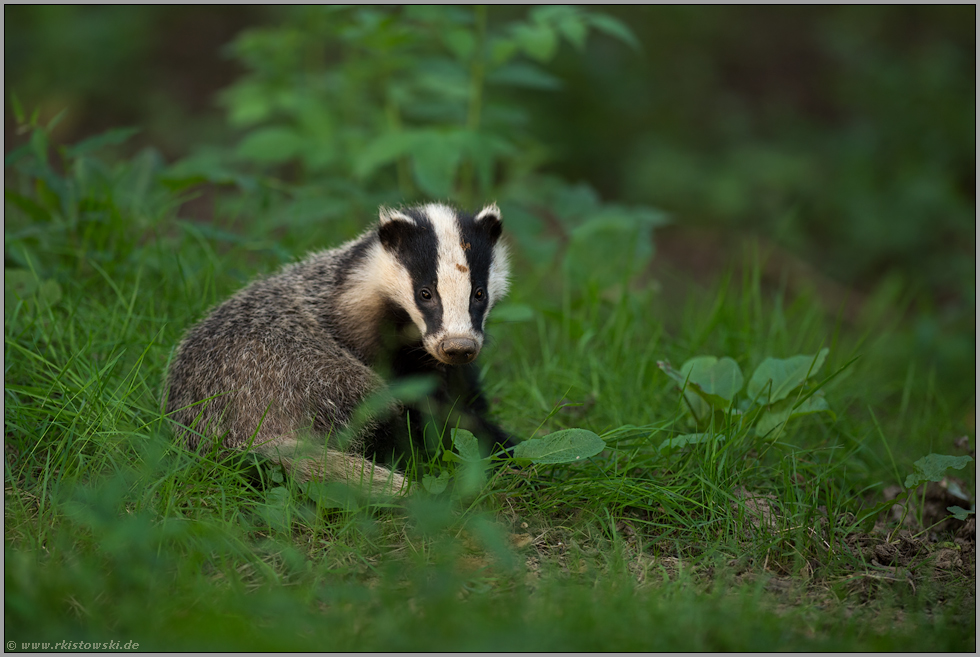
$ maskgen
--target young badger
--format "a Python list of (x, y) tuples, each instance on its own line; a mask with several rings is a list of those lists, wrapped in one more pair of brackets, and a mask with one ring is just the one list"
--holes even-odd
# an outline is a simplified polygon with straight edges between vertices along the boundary
[[(257, 280), (214, 309), (207, 318), (188, 331), (175, 353), (166, 382), (165, 409), (191, 450), (220, 441), (224, 448), (252, 449), (281, 461), (299, 477), (367, 483), (375, 493), (405, 491), (404, 477), (365, 458), (371, 457), (388, 462), (411, 451), (424, 452), (423, 431), (431, 441), (433, 427), (424, 430), (425, 420), (434, 420), (440, 432), (445, 426), (467, 428), (477, 436), (484, 454), (513, 445), (508, 434), (485, 418), (489, 406), (480, 391), (474, 362), (483, 344), (486, 315), (508, 289), (507, 249), (501, 240), (501, 212), (492, 204), (473, 216), (437, 203), (395, 210), (381, 208), (378, 226), (338, 248), (313, 254), (267, 278)], [(370, 394), (384, 390), (386, 377), (395, 379), (418, 374), (434, 375), (438, 383), (435, 392), (415, 408), (388, 402), (388, 412), (354, 428), (354, 438), (342, 446), (337, 439), (355, 420), (354, 411)]]

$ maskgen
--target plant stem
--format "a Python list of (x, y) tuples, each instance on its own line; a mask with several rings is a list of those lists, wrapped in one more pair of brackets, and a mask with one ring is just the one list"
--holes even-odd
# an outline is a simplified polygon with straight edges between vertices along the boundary
[[(417, 194), (412, 180), (410, 164), (407, 156), (403, 155), (396, 160), (396, 166), (397, 178), (399, 189), (403, 197), (413, 197)], [(385, 112), (389, 128), (393, 133), (402, 132), (402, 126), (399, 109), (397, 105), (388, 93), (385, 102)]]
[[(481, 119), (482, 99), (482, 90), (485, 73), (484, 55), (486, 39), (487, 5), (478, 5), (474, 7), (475, 19), (475, 44), (474, 53), (470, 68), (469, 101), (466, 124), (466, 130), (471, 133), (476, 133), (479, 129)], [(460, 169), (459, 184), (459, 192), (463, 205), (471, 206), (474, 199), (474, 168), (472, 158), (464, 159)]]
[(474, 131), (479, 129), (481, 116), (482, 90), (485, 72), (484, 61), (484, 55), (486, 36), (487, 9), (485, 5), (478, 5), (473, 8), (476, 16), (476, 43), (474, 51), (474, 57), (471, 65), (470, 86), (470, 99), (467, 118), (467, 129)]

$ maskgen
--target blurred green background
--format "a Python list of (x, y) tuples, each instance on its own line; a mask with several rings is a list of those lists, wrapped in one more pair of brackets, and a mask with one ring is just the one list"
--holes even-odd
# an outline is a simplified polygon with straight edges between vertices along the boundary
[[(414, 7), (5, 6), (5, 628), (19, 639), (140, 637), (141, 648), (481, 649), (766, 650), (975, 649), (975, 533), (941, 573), (938, 555), (954, 553), (948, 508), (975, 500), (974, 467), (961, 470), (975, 443), (975, 7)], [(413, 496), (402, 510), (353, 509), (243, 455), (199, 454), (177, 447), (159, 401), (169, 356), (187, 327), (248, 280), (364, 231), (380, 205), (434, 199), (471, 207), (497, 200), (512, 252), (515, 285), (494, 312), (482, 365), (486, 393), (503, 426), (523, 438), (571, 427), (593, 431), (608, 443), (597, 458), (507, 473), (472, 501), (453, 460), (420, 464), (446, 491)], [(732, 381), (791, 356), (817, 354), (825, 367), (799, 380), (800, 414), (769, 434), (759, 428), (791, 412), (789, 398), (707, 412), (677, 390), (684, 361)], [(890, 496), (929, 452), (960, 463), (936, 499), (913, 487), (901, 521)], [(931, 539), (930, 557), (910, 548), (907, 561), (870, 561), (893, 543), (899, 523)], [(872, 545), (849, 541), (881, 519)], [(481, 551), (499, 560), (455, 569)], [(779, 529), (759, 531), (778, 509)]]
[[(504, 188), (498, 179), (520, 180), (525, 171), (587, 185), (594, 198), (664, 211), (671, 224), (657, 229), (654, 275), (669, 279), (668, 270), (706, 284), (740, 261), (746, 243), (761, 245), (766, 258), (763, 274), (773, 286), (813, 287), (829, 311), (855, 322), (870, 303), (887, 306), (908, 323), (910, 352), (937, 368), (962, 403), (975, 392), (975, 7), (904, 7), (615, 7), (602, 10), (630, 26), (636, 41), (596, 22), (583, 52), (576, 52), (577, 31), (557, 29), (558, 40), (526, 30), (528, 64), (506, 68), (509, 83), (477, 119), (496, 138), (459, 147), (497, 151), (461, 174), (483, 180), (460, 200), (478, 202)], [(23, 143), (8, 102), (14, 92), (27, 113), (37, 108), (43, 121), (68, 108), (53, 134), (58, 142), (69, 143), (110, 128), (133, 125), (142, 129), (121, 151), (126, 156), (150, 145), (186, 176), (247, 187), (240, 171), (274, 171), (278, 182), (324, 187), (349, 174), (368, 181), (409, 147), (358, 137), (410, 123), (439, 125), (475, 118), (453, 115), (453, 71), (435, 66), (422, 78), (427, 61), (404, 45), (414, 33), (398, 33), (399, 9), (340, 20), (328, 9), (261, 7), (7, 6), (5, 10), (5, 153)], [(401, 160), (382, 200), (434, 196), (448, 187), (425, 174), (418, 154), (414, 182)], [(529, 14), (525, 7), (492, 8), (486, 16), (490, 30)], [(468, 45), (449, 28), (432, 34), (462, 59)], [(180, 209), (187, 218), (210, 219), (207, 193)], [(323, 219), (294, 209), (279, 222)], [(388, 60), (356, 51), (372, 40)], [(430, 172), (446, 165), (435, 152), (427, 160)], [(308, 203), (327, 208), (329, 199), (317, 192)], [(457, 16), (438, 20), (473, 21), (470, 10)], [(373, 98), (379, 79), (389, 86)], [(419, 8), (411, 20), (429, 20)], [(528, 184), (524, 197), (543, 188)], [(357, 105), (378, 111), (373, 119)], [(335, 108), (350, 103), (348, 115)]]

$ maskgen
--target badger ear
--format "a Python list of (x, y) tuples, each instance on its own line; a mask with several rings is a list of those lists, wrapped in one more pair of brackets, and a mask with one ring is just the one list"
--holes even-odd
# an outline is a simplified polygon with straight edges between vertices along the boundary
[(378, 236), (383, 247), (390, 251), (397, 251), (406, 236), (416, 225), (415, 220), (400, 210), (392, 209), (382, 206), (379, 210)]
[(497, 205), (494, 203), (484, 207), (475, 217), (476, 224), (482, 230), (486, 231), (494, 244), (500, 237), (502, 230), (502, 223), (500, 210)]

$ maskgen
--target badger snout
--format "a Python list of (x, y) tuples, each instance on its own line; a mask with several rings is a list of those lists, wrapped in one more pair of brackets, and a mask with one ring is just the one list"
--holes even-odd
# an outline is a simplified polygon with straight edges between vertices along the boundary
[(437, 345), (437, 350), (440, 360), (448, 364), (465, 364), (474, 360), (480, 351), (480, 346), (475, 339), (462, 336), (452, 336), (444, 339)]

